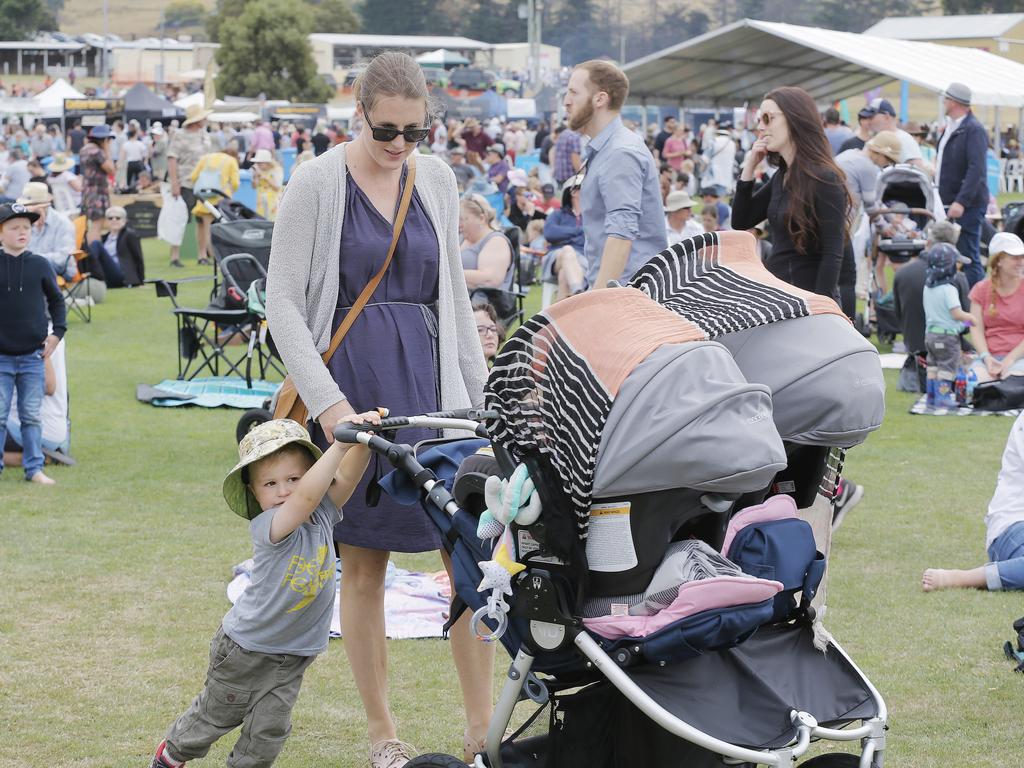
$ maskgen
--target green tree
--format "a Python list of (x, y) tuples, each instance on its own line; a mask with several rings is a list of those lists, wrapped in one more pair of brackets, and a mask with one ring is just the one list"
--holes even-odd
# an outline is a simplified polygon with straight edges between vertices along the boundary
[(360, 31), (360, 21), (347, 0), (310, 0), (313, 14), (312, 30), (315, 32), (340, 34), (353, 33)]
[(362, 31), (369, 34), (419, 35), (453, 34), (452, 22), (443, 9), (443, 3), (439, 3), (435, 0), (403, 0), (400, 10), (396, 8), (394, 3), (383, 0), (361, 0), (355, 8), (362, 22)]
[(565, 0), (554, 14), (553, 22), (547, 26), (544, 34), (545, 42), (562, 47), (562, 64), (575, 64), (588, 59), (611, 55), (618, 56), (617, 40), (613, 42), (611, 31), (607, 23), (599, 19), (598, 8), (593, 0)]
[(1019, 12), (1021, 9), (1020, 0), (942, 0), (943, 11), (948, 15)]
[(252, 0), (217, 0), (214, 10), (206, 19), (206, 29), (211, 41), (221, 42), (220, 34), (223, 21), (238, 19)]
[(164, 7), (163, 20), (164, 29), (173, 30), (202, 25), (207, 15), (206, 6), (199, 0), (175, 0)]
[(47, 9), (42, 0), (0, 0), (0, 40), (25, 40), (30, 39), (39, 31), (45, 31), (57, 29), (54, 17)]
[(220, 46), (215, 57), (219, 66), (218, 91), (228, 94), (255, 97), (262, 93), (268, 98), (318, 102), (326, 101), (333, 95), (332, 90), (318, 75), (308, 39), (312, 23), (312, 15), (308, 5), (287, 0), (250, 0), (239, 17), (220, 27)]
[(525, 19), (519, 19), (518, 12), (519, 0), (508, 0), (504, 2), (496, 2), (492, 0), (469, 0), (459, 16), (460, 23), (458, 33), (474, 39), (492, 43), (526, 41), (527, 37), (527, 23)]

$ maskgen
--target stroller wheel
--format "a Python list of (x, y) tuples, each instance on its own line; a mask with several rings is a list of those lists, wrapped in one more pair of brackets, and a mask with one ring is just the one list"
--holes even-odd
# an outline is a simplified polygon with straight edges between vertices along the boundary
[(242, 416), (239, 421), (236, 428), (236, 439), (239, 443), (254, 427), (273, 419), (273, 415), (269, 410), (257, 408), (248, 410)]
[(466, 768), (466, 763), (460, 759), (450, 755), (439, 753), (431, 753), (418, 756), (405, 763), (406, 768)]
[(832, 753), (817, 756), (805, 762), (800, 764), (800, 768), (856, 768), (860, 765), (860, 760), (859, 756), (847, 753)]

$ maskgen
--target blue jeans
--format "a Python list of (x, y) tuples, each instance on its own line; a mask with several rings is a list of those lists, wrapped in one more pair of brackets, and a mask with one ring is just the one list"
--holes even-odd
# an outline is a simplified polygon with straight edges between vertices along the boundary
[(995, 539), (989, 547), (988, 552), (991, 562), (985, 565), (986, 584), (989, 590), (1024, 590), (1024, 522), (1018, 522), (1013, 524)]
[[(44, 363), (41, 351), (17, 356), (0, 354), (0, 447), (4, 444), (6, 437), (6, 425), (11, 406), (12, 393), (17, 390), (18, 402), (18, 414), (22, 429), (23, 465), (26, 479), (30, 479), (42, 469), (44, 462), (40, 413), (45, 384)], [(3, 469), (2, 453), (0, 453), (0, 470)]]
[(957, 221), (961, 228), (960, 236), (957, 242), (957, 249), (965, 256), (971, 259), (971, 264), (963, 266), (963, 271), (971, 287), (985, 278), (985, 271), (981, 264), (979, 255), (982, 224), (987, 206), (982, 205), (965, 209), (963, 214)]

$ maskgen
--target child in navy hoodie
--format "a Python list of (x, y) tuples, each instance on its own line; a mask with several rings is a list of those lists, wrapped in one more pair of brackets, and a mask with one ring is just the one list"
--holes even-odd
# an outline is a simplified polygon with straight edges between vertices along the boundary
[[(22, 205), (14, 203), (0, 205), (0, 446), (4, 444), (13, 391), (17, 390), (19, 418), (22, 426), (24, 472), (26, 480), (44, 485), (52, 485), (56, 482), (44, 474), (40, 412), (44, 388), (44, 361), (53, 352), (66, 330), (66, 308), (52, 268), (46, 259), (27, 250), (33, 224), (40, 216)], [(0, 473), (4, 467), (0, 453)]]

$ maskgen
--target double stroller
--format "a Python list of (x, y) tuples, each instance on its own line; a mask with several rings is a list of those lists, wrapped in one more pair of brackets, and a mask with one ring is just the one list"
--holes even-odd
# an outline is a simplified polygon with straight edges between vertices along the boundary
[[(361, 426), (339, 425), (335, 439), (365, 444), (397, 468), (381, 482), (394, 497), (420, 501), (440, 531), (453, 563), (453, 623), (461, 607), (471, 611), (477, 636), (502, 643), (513, 658), (476, 768), (771, 765), (791, 766), (818, 740), (860, 743), (860, 754), (833, 752), (805, 762), (805, 766), (883, 766), (887, 712), (882, 696), (820, 624), (826, 545), (798, 512), (833, 493), (844, 450), (860, 443), (882, 422), (885, 388), (876, 351), (853, 329), (834, 302), (778, 282), (761, 267), (750, 234), (727, 231), (687, 240), (657, 255), (624, 287), (583, 294), (554, 305), (521, 325), (498, 356), (486, 387), (484, 409), (385, 419), (376, 436)], [(475, 437), (429, 441), (415, 448), (393, 441), (405, 426), (471, 431)], [(417, 756), (407, 765), (443, 767), (463, 764), (448, 755)]]
[(927, 246), (926, 228), (934, 221), (944, 220), (946, 216), (936, 185), (925, 172), (909, 164), (897, 164), (881, 171), (876, 186), (875, 207), (867, 212), (871, 233), (870, 254), (870, 278), (867, 304), (864, 312), (857, 317), (856, 325), (867, 338), (875, 331), (881, 341), (891, 343), (900, 332), (891, 292), (882, 293), (877, 277), (877, 270), (886, 260), (897, 267), (920, 255)]

